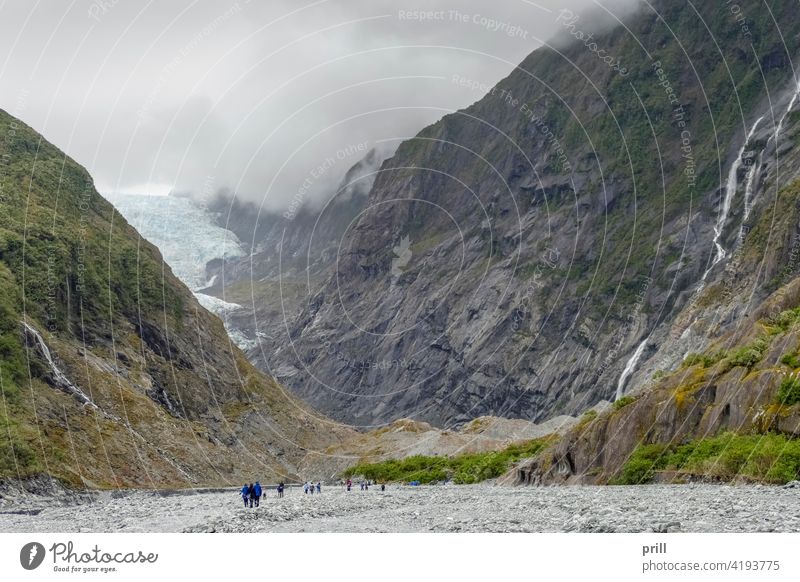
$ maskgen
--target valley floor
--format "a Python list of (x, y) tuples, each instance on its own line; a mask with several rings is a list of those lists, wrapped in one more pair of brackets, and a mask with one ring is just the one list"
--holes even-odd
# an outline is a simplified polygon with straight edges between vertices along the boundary
[(800, 489), (760, 486), (656, 485), (626, 487), (583, 487), (515, 488), (486, 485), (409, 487), (390, 485), (384, 493), (374, 487), (365, 493), (356, 489), (348, 493), (337, 487), (324, 487), (321, 495), (304, 495), (300, 489), (290, 489), (282, 500), (272, 490), (258, 508), (244, 510), (236, 491), (195, 492), (185, 491), (163, 495), (142, 491), (82, 495), (75, 504), (42, 498), (7, 500), (0, 507), (0, 532), (180, 532), (184, 531), (249, 532), (654, 532), (800, 532)]

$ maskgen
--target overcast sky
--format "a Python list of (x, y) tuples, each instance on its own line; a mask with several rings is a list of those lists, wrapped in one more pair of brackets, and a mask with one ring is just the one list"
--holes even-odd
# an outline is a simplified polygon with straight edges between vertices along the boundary
[[(454, 74), (490, 87), (561, 27), (556, 21), (559, 8), (581, 11), (596, 0), (339, 0), (197, 1), (93, 0), (0, 0), (0, 107), (24, 120), (91, 171), (100, 192), (164, 193), (172, 189), (203, 195), (226, 187), (275, 211), (286, 207), (310, 177), (310, 196), (322, 196), (369, 147), (391, 147), (448, 112), (475, 102), (483, 93), (453, 83)], [(417, 19), (413, 11), (441, 11), (428, 20)]]

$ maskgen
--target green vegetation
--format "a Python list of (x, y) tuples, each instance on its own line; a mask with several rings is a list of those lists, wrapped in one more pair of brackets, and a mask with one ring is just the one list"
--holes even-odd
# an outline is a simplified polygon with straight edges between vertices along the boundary
[(614, 483), (621, 484), (637, 484), (649, 482), (657, 471), (668, 470), (726, 480), (742, 477), (772, 483), (785, 483), (800, 477), (800, 440), (773, 433), (748, 435), (727, 432), (718, 436), (698, 440), (676, 446), (668, 446), (660, 444), (640, 445), (631, 455)]
[(591, 409), (583, 413), (583, 414), (580, 418), (577, 428), (582, 428), (589, 424), (592, 421), (597, 418), (598, 414), (597, 410)]
[(40, 433), (47, 425), (35, 416), (31, 391), (39, 387), (45, 365), (35, 357), (27, 358), (20, 323), (24, 318), (50, 338), (90, 346), (100, 344), (112, 336), (112, 325), (118, 327), (126, 320), (135, 326), (144, 321), (177, 328), (181, 323), (186, 292), (165, 267), (155, 247), (141, 241), (134, 231), (96, 191), (89, 173), (28, 127), (0, 109), (0, 131), (5, 137), (0, 143), (0, 345), (0, 476), (24, 476), (41, 471), (46, 459), (51, 463), (67, 455), (68, 445), (53, 433), (42, 443)]
[(777, 403), (786, 406), (791, 406), (800, 403), (800, 378), (793, 375), (785, 378), (780, 385), (777, 397)]
[(632, 396), (624, 396), (614, 401), (613, 406), (614, 411), (621, 409), (636, 401), (636, 397)]
[(664, 468), (666, 464), (664, 453), (666, 449), (665, 445), (654, 444), (638, 446), (624, 466), (619, 476), (614, 482), (616, 484), (624, 484), (628, 485), (646, 483), (652, 479), (656, 471)]
[(744, 367), (751, 370), (756, 364), (762, 360), (769, 346), (769, 340), (765, 337), (759, 337), (751, 343), (736, 350), (726, 359), (725, 364), (726, 371), (735, 367)]
[(399, 460), (390, 460), (373, 464), (360, 464), (346, 470), (343, 474), (345, 478), (361, 475), (368, 479), (384, 482), (411, 482), (430, 483), (452, 479), (457, 484), (471, 484), (498, 477), (504, 473), (516, 462), (524, 458), (534, 457), (552, 440), (547, 437), (512, 445), (500, 451), (461, 454), (453, 457), (424, 456), (418, 455)]
[(153, 246), (141, 243), (135, 232), (97, 192), (88, 173), (29, 128), (0, 110), (0, 130), (7, 134), (13, 129), (13, 138), (0, 144), (4, 160), (0, 181), (0, 284), (3, 292), (0, 307), (0, 333), (6, 334), (10, 325), (14, 339), (18, 336), (19, 314), (24, 309), (27, 316), (53, 332), (65, 332), (75, 325), (91, 340), (93, 336), (110, 337), (108, 321), (110, 313), (132, 318), (180, 320), (183, 309), (183, 295), (176, 287), (177, 281), (166, 274), (160, 256)]
[(781, 363), (785, 365), (794, 369), (800, 368), (800, 358), (795, 354), (785, 354), (781, 359)]
[(777, 315), (768, 319), (763, 323), (770, 335), (776, 335), (780, 333), (784, 333), (797, 325), (800, 320), (800, 307), (783, 311)]
[(684, 368), (690, 367), (698, 364), (705, 368), (709, 368), (725, 358), (728, 352), (720, 350), (711, 355), (707, 354), (691, 353), (687, 355), (682, 364), (683, 369)]

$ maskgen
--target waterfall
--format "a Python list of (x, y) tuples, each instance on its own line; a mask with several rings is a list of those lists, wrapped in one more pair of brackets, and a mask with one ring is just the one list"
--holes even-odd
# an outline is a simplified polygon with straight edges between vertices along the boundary
[(774, 134), (767, 141), (775, 140), (777, 148), (777, 139), (781, 132), (785, 121), (800, 96), (800, 83), (798, 83), (792, 97), (789, 102), (788, 106), (786, 110), (779, 121), (778, 125)]
[(713, 243), (715, 247), (715, 255), (711, 265), (705, 271), (701, 279), (701, 287), (703, 286), (707, 277), (710, 272), (718, 263), (726, 258), (727, 254), (720, 241), (731, 208), (732, 202), (737, 190), (738, 182), (738, 178), (737, 174), (742, 162), (742, 157), (750, 140), (764, 117), (762, 115), (753, 125), (747, 134), (743, 144), (732, 164), (728, 175), (723, 202), (717, 221), (714, 227), (714, 234)]
[(86, 394), (71, 382), (55, 363), (50, 350), (37, 330), (25, 322), (21, 322), (25, 333), (33, 339), (38, 349), (49, 365), (53, 375), (53, 379), (56, 385), (65, 392), (72, 395), (80, 401), (86, 406), (97, 407)]
[(757, 162), (754, 163), (748, 171), (745, 191), (744, 204), (744, 212), (743, 223), (749, 216), (752, 209), (753, 191), (758, 168), (760, 168), (763, 152), (760, 152), (757, 158)]
[[(170, 456), (168, 452), (158, 447), (138, 432), (128, 421), (107, 413), (101, 409), (79, 388), (73, 384), (55, 363), (50, 350), (37, 330), (25, 322), (22, 322), (23, 329), (27, 336), (32, 338), (38, 349), (49, 365), (56, 385), (65, 392), (73, 396), (83, 403), (84, 407), (88, 406), (96, 410), (105, 418), (112, 421), (121, 423), (146, 446), (153, 448), (159, 456), (179, 472), (190, 482), (197, 482), (194, 478)], [(168, 410), (172, 408), (168, 400)]]
[(633, 373), (645, 349), (648, 338), (645, 338), (639, 345), (627, 362), (618, 381), (616, 393), (616, 400), (622, 397), (624, 393), (624, 388), (627, 380)]

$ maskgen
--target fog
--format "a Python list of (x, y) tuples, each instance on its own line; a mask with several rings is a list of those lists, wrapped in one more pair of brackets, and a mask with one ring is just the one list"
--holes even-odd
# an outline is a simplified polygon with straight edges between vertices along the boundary
[[(25, 121), (92, 172), (100, 192), (163, 194), (173, 190), (205, 196), (224, 188), (275, 212), (291, 205), (305, 182), (305, 204), (324, 197), (366, 150), (376, 147), (389, 152), (402, 140), (449, 112), (467, 106), (561, 28), (559, 10), (606, 12), (593, 0), (449, 0), (370, 0), (298, 2), (286, 0), (221, 2), (187, 0), (171, 2), (107, 0), (61, 2), (57, 0), (13, 0), (0, 6), (0, 107)], [(601, 3), (615, 15), (629, 12), (634, 0)], [(455, 75), (474, 83), (454, 83)]]

